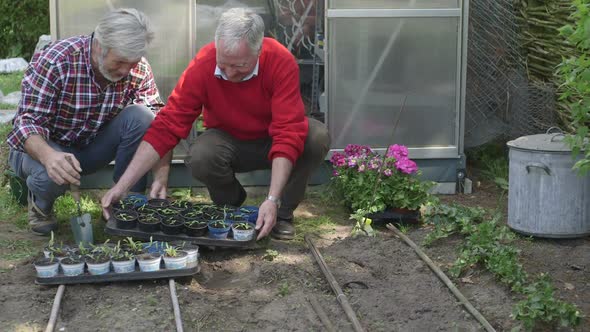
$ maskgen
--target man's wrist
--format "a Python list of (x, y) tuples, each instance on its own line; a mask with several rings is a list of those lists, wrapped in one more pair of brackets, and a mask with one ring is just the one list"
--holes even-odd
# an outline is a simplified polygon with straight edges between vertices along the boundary
[(268, 195), (266, 199), (276, 204), (277, 207), (280, 207), (281, 203), (281, 201), (279, 197), (278, 196)]

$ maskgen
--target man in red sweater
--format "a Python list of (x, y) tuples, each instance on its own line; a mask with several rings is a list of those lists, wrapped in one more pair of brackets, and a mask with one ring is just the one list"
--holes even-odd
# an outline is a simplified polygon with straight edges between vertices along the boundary
[[(181, 139), (188, 136), (195, 120), (202, 112), (207, 130), (193, 143), (186, 163), (194, 177), (206, 185), (214, 203), (240, 206), (246, 198), (245, 190), (235, 177), (235, 173), (271, 168), (271, 181), (268, 196), (260, 206), (256, 228), (259, 232), (258, 239), (270, 234), (279, 239), (292, 239), (295, 232), (292, 222), (294, 210), (302, 200), (311, 173), (324, 159), (331, 143), (326, 127), (318, 121), (306, 118), (299, 88), (299, 68), (292, 54), (276, 40), (264, 37), (264, 24), (260, 16), (246, 9), (234, 8), (222, 14), (215, 36), (215, 42), (202, 47), (180, 78), (166, 105), (152, 123), (127, 170), (117, 183), (101, 200), (105, 216), (109, 217), (107, 209), (113, 201), (120, 199), (132, 185), (162, 159), (170, 161), (171, 151)], [(150, 197), (166, 198), (168, 172), (159, 170), (156, 174), (151, 187)]]

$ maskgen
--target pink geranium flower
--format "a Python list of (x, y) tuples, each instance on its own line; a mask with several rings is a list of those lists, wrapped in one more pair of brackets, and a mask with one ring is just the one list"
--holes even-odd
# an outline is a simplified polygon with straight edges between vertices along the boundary
[(406, 159), (399, 159), (395, 164), (396, 168), (403, 173), (408, 174), (412, 174), (418, 171), (417, 165), (415, 162), (409, 159), (405, 158)]
[(408, 150), (406, 146), (396, 144), (394, 145), (389, 147), (389, 148), (386, 154), (387, 157), (393, 157), (397, 160), (403, 159), (407, 159), (408, 155)]

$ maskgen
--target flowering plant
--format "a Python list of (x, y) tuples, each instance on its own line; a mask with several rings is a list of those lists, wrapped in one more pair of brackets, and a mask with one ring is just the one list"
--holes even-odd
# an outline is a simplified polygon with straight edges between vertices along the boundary
[(391, 145), (384, 156), (372, 151), (368, 146), (364, 146), (351, 144), (346, 147), (343, 153), (335, 153), (330, 160), (333, 166), (333, 179), (336, 188), (343, 196), (347, 204), (351, 206), (353, 210), (363, 209), (369, 212), (377, 212), (393, 208), (417, 209), (429, 199), (428, 190), (434, 185), (430, 182), (422, 181), (418, 178), (421, 174), (415, 162), (408, 158), (408, 149), (402, 145)]

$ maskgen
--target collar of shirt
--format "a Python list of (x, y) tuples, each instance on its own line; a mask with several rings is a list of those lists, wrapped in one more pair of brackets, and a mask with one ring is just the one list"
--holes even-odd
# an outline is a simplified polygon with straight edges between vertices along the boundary
[[(259, 65), (259, 61), (258, 59), (256, 65), (251, 73), (242, 79), (242, 81), (246, 81), (258, 75)], [(214, 73), (214, 76), (220, 79), (228, 80), (227, 77), (223, 71), (216, 65)]]

